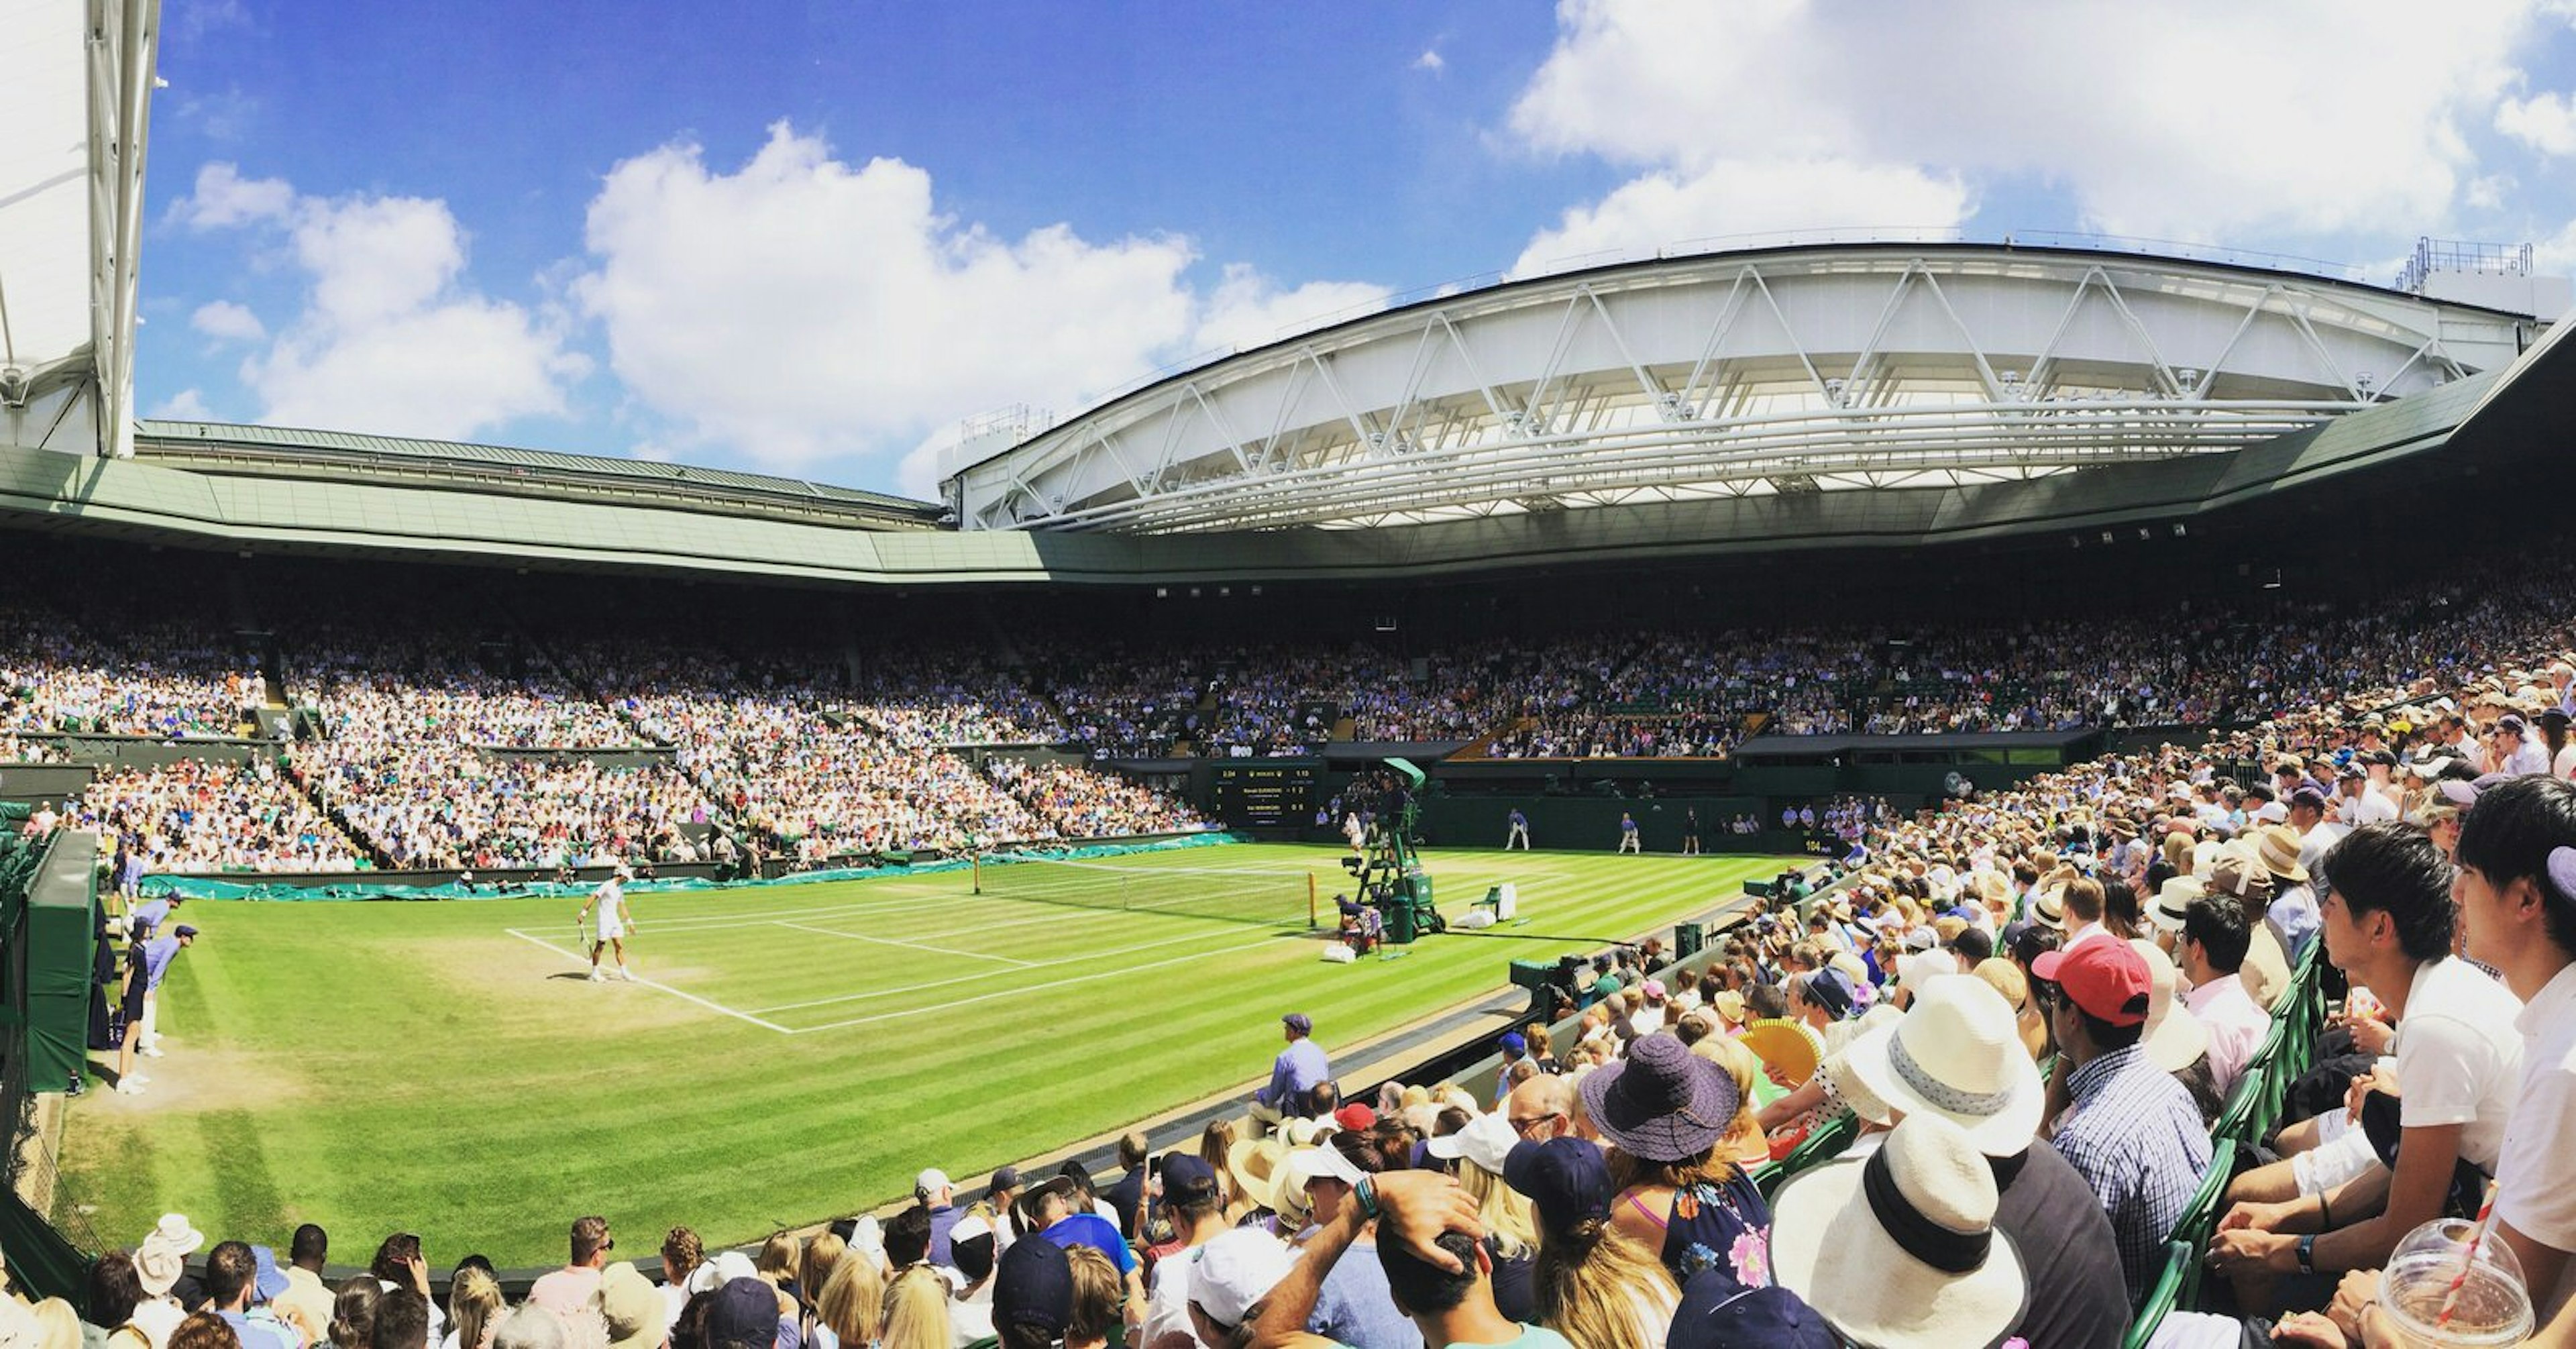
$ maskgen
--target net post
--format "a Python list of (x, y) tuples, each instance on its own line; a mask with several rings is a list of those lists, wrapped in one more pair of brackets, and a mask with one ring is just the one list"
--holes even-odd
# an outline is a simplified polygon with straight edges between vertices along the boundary
[(1306, 873), (1309, 926), (1310, 931), (1319, 927), (1317, 903), (1318, 888), (1314, 873), (1310, 870)]
[(973, 894), (979, 896), (983, 893), (981, 884), (982, 856), (981, 851), (970, 851), (970, 875)]

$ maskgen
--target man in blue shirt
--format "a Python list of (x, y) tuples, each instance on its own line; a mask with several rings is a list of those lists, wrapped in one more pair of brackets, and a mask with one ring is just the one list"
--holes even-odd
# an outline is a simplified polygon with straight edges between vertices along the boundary
[(1332, 1076), (1326, 1053), (1311, 1040), (1311, 1019), (1304, 1013), (1290, 1013), (1281, 1018), (1288, 1046), (1275, 1058), (1270, 1084), (1256, 1092), (1250, 1114), (1255, 1122), (1266, 1126), (1306, 1112), (1309, 1091)]
[(205, 1281), (211, 1308), (231, 1327), (244, 1349), (301, 1349), (301, 1337), (281, 1323), (265, 1306), (253, 1307), (257, 1281), (257, 1260), (250, 1246), (238, 1241), (225, 1241), (212, 1248), (207, 1257)]
[[(144, 1034), (150, 1001), (168, 973), (179, 951), (193, 944), (198, 930), (185, 924), (174, 927), (172, 935), (133, 943), (122, 1004), (125, 1022), (115, 1090), (122, 1094), (139, 1094), (146, 1078), (133, 1070), (135, 1054)], [(160, 1057), (160, 1051), (155, 1047), (144, 1052)]]
[(1621, 838), (1617, 851), (1624, 854), (1640, 852), (1640, 840), (1639, 827), (1631, 814), (1624, 812), (1620, 824)]
[(1509, 814), (1508, 821), (1509, 828), (1505, 850), (1511, 850), (1516, 844), (1520, 850), (1527, 851), (1530, 846), (1527, 816), (1516, 806)]

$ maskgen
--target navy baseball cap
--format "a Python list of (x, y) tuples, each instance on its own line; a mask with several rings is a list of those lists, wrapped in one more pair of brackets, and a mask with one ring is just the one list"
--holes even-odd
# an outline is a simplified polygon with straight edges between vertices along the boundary
[(1204, 1192), (1204, 1198), (1218, 1194), (1218, 1179), (1214, 1168), (1201, 1157), (1185, 1152), (1172, 1152), (1164, 1155), (1161, 1161), (1161, 1174), (1166, 1198), (1185, 1201), (1196, 1192)]
[(994, 1320), (997, 1327), (1016, 1325), (1037, 1328), (1052, 1336), (1061, 1334), (1070, 1319), (1073, 1297), (1073, 1282), (1067, 1252), (1051, 1240), (1039, 1238), (1018, 1240), (999, 1259), (992, 1296)]
[(193, 938), (198, 935), (198, 928), (185, 924), (174, 927), (174, 936), (181, 938)]
[(1589, 1141), (1557, 1137), (1543, 1142), (1519, 1142), (1505, 1155), (1503, 1173), (1507, 1185), (1532, 1200), (1547, 1231), (1567, 1232), (1586, 1218), (1607, 1219), (1614, 1192), (1602, 1149)]
[(706, 1337), (711, 1344), (772, 1345), (778, 1337), (781, 1319), (776, 1288), (757, 1278), (741, 1276), (722, 1285), (706, 1315)]
[(1787, 1346), (1791, 1349), (1837, 1349), (1842, 1342), (1818, 1313), (1790, 1290), (1775, 1286), (1747, 1291), (1719, 1270), (1703, 1270), (1690, 1278), (1666, 1339), (1667, 1349), (1720, 1349), (1740, 1345)]

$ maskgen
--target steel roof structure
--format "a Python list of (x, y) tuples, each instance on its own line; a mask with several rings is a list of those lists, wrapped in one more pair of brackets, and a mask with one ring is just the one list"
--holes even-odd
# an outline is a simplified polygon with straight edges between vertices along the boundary
[(2509, 364), (2546, 326), (2531, 317), (2288, 270), (2077, 248), (1907, 241), (1757, 249), (1598, 268), (1431, 299), (1241, 353), (1119, 397), (961, 470), (943, 485), (963, 528), (1138, 533), (1373, 527), (1839, 490), (1974, 486), (2242, 449)]
[(120, 457), (131, 453), (133, 344), (149, 106), (157, 54), (159, 0), (0, 0), (0, 167), (0, 443)]

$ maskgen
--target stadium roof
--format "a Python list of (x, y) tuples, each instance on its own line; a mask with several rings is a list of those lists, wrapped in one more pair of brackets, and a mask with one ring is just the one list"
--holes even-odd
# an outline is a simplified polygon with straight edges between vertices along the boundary
[(654, 506), (734, 513), (823, 517), (866, 528), (927, 527), (936, 524), (943, 508), (933, 503), (785, 477), (636, 459), (366, 434), (199, 422), (146, 421), (137, 430), (137, 453), (146, 460), (219, 476), (291, 477), (447, 485), (514, 494), (625, 500)]
[(1522, 517), (1769, 495), (2000, 483), (2240, 449), (2506, 365), (2546, 326), (2533, 316), (2274, 267), (2087, 248), (1909, 240), (1793, 246), (1656, 258), (1433, 297), (1241, 353), (1125, 394), (961, 469), (945, 485), (964, 528), (1153, 532), (1382, 526)]
[(2517, 482), (2543, 470), (2564, 475), (2553, 454), (2576, 381), (2576, 352), (2560, 326), (2510, 365), (2238, 451), (2110, 466), (2090, 472), (1960, 486), (1737, 496), (1376, 529), (1134, 534), (860, 528), (818, 516), (722, 508), (646, 491), (508, 491), (451, 473), (411, 477), (297, 470), (215, 472), (154, 453), (127, 462), (0, 446), (0, 526), (183, 547), (837, 585), (1149, 584), (1279, 580), (1375, 582), (1818, 550), (1901, 550), (1956, 543), (2097, 546), (2233, 520), (2305, 519), (2375, 494), (2454, 500), (2478, 482)]
[(0, 0), (0, 196), (0, 443), (113, 455), (130, 452), (132, 356), (148, 113), (157, 47), (158, 0)]

